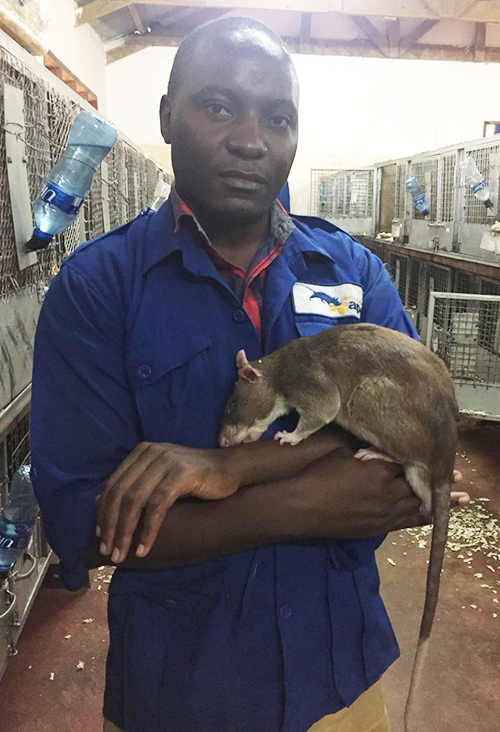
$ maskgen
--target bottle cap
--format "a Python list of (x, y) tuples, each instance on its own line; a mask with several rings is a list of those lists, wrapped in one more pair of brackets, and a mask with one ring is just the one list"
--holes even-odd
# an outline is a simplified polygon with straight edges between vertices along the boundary
[(26, 251), (35, 251), (47, 248), (52, 240), (52, 236), (42, 231), (38, 227), (34, 227), (33, 234), (30, 240), (26, 243), (25, 247)]
[(488, 198), (483, 202), (486, 208), (491, 209), (493, 209), (493, 204), (491, 200), (491, 199)]

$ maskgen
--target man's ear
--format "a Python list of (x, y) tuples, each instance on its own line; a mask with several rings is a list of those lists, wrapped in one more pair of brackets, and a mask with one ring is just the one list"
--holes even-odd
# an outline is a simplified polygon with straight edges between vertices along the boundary
[(262, 372), (254, 367), (249, 363), (244, 350), (240, 350), (236, 356), (236, 363), (239, 377), (251, 382), (255, 382), (262, 376)]
[(171, 142), (170, 130), (171, 124), (171, 105), (172, 103), (169, 97), (166, 94), (162, 96), (160, 106), (160, 121), (161, 133), (166, 144), (170, 144)]

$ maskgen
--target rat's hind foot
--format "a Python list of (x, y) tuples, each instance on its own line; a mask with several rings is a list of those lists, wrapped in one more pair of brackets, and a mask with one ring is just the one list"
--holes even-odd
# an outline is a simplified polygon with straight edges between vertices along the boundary
[(286, 444), (295, 445), (302, 441), (303, 438), (298, 435), (294, 432), (280, 431), (275, 434), (274, 439), (279, 441), (281, 445)]
[(360, 449), (355, 453), (354, 457), (362, 461), (366, 461), (370, 460), (375, 459), (381, 460), (389, 462), (395, 462), (390, 456), (381, 452), (378, 452), (373, 449), (367, 448), (363, 448), (365, 449)]

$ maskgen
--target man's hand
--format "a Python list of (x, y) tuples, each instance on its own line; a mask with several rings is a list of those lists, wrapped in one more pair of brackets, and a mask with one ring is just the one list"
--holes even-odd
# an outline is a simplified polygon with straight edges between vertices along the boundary
[(113, 562), (118, 563), (124, 560), (128, 553), (134, 532), (141, 518), (141, 531), (136, 553), (140, 558), (146, 556), (150, 550), (167, 511), (177, 499), (183, 496), (194, 496), (207, 500), (215, 500), (229, 497), (240, 487), (241, 481), (234, 464), (228, 461), (224, 450), (208, 450), (189, 448), (167, 443), (152, 443), (142, 442), (135, 448), (110, 477), (98, 499), (99, 503), (96, 534), (101, 538), (100, 552), (104, 555), (110, 554)]
[(145, 557), (151, 549), (168, 510), (177, 499), (183, 496), (194, 496), (208, 501), (229, 497), (240, 487), (264, 482), (285, 480), (297, 474), (306, 466), (340, 447), (348, 446), (356, 448), (357, 440), (340, 428), (325, 427), (295, 447), (280, 447), (273, 439), (222, 449), (194, 449), (166, 443), (140, 443), (109, 478), (99, 499), (99, 507), (96, 534), (101, 537), (101, 555), (111, 555), (114, 562), (122, 562), (129, 551), (133, 535), (137, 556)]
[[(421, 504), (404, 478), (401, 465), (375, 460), (364, 462), (354, 459), (351, 453), (344, 450), (337, 450), (307, 468), (291, 482), (290, 486), (304, 519), (307, 537), (314, 538), (322, 536), (352, 539), (373, 537), (397, 530), (419, 526), (429, 522), (420, 511)], [(460, 508), (466, 506), (470, 499), (466, 492), (452, 492), (450, 498), (452, 507)], [(453, 479), (458, 482), (463, 476), (456, 470)]]

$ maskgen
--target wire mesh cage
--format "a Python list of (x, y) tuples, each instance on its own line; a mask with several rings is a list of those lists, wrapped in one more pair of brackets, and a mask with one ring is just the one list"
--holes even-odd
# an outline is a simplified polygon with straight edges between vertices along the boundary
[(440, 184), (439, 209), (438, 216), (441, 222), (451, 222), (454, 217), (454, 210), (456, 183), (457, 167), (457, 154), (455, 153), (448, 155), (443, 155), (441, 159)]
[(333, 169), (311, 169), (310, 174), (310, 191), (309, 214), (326, 218), (332, 216), (333, 204), (329, 197), (329, 194), (325, 180), (330, 178), (337, 171)]
[(445, 361), (455, 382), (500, 389), (500, 296), (434, 293), (430, 301), (430, 315), (432, 322), (428, 337), (428, 343)]
[[(498, 177), (495, 184), (491, 179), (492, 167), (496, 157), (497, 166), (499, 161), (500, 146), (483, 146), (479, 148), (467, 150), (466, 155), (471, 156), (474, 160), (479, 171), (489, 185), (493, 184), (497, 189), (498, 195)], [(491, 224), (492, 218), (488, 215), (487, 210), (482, 201), (477, 198), (468, 186), (465, 195), (465, 219), (467, 223), (480, 224)]]
[(398, 163), (396, 169), (395, 196), (395, 218), (401, 220), (405, 219), (406, 209), (406, 163)]
[(337, 219), (341, 218), (364, 219), (372, 217), (373, 213), (374, 178), (374, 170), (365, 170), (321, 171), (315, 170), (311, 171), (311, 212), (326, 218)]

